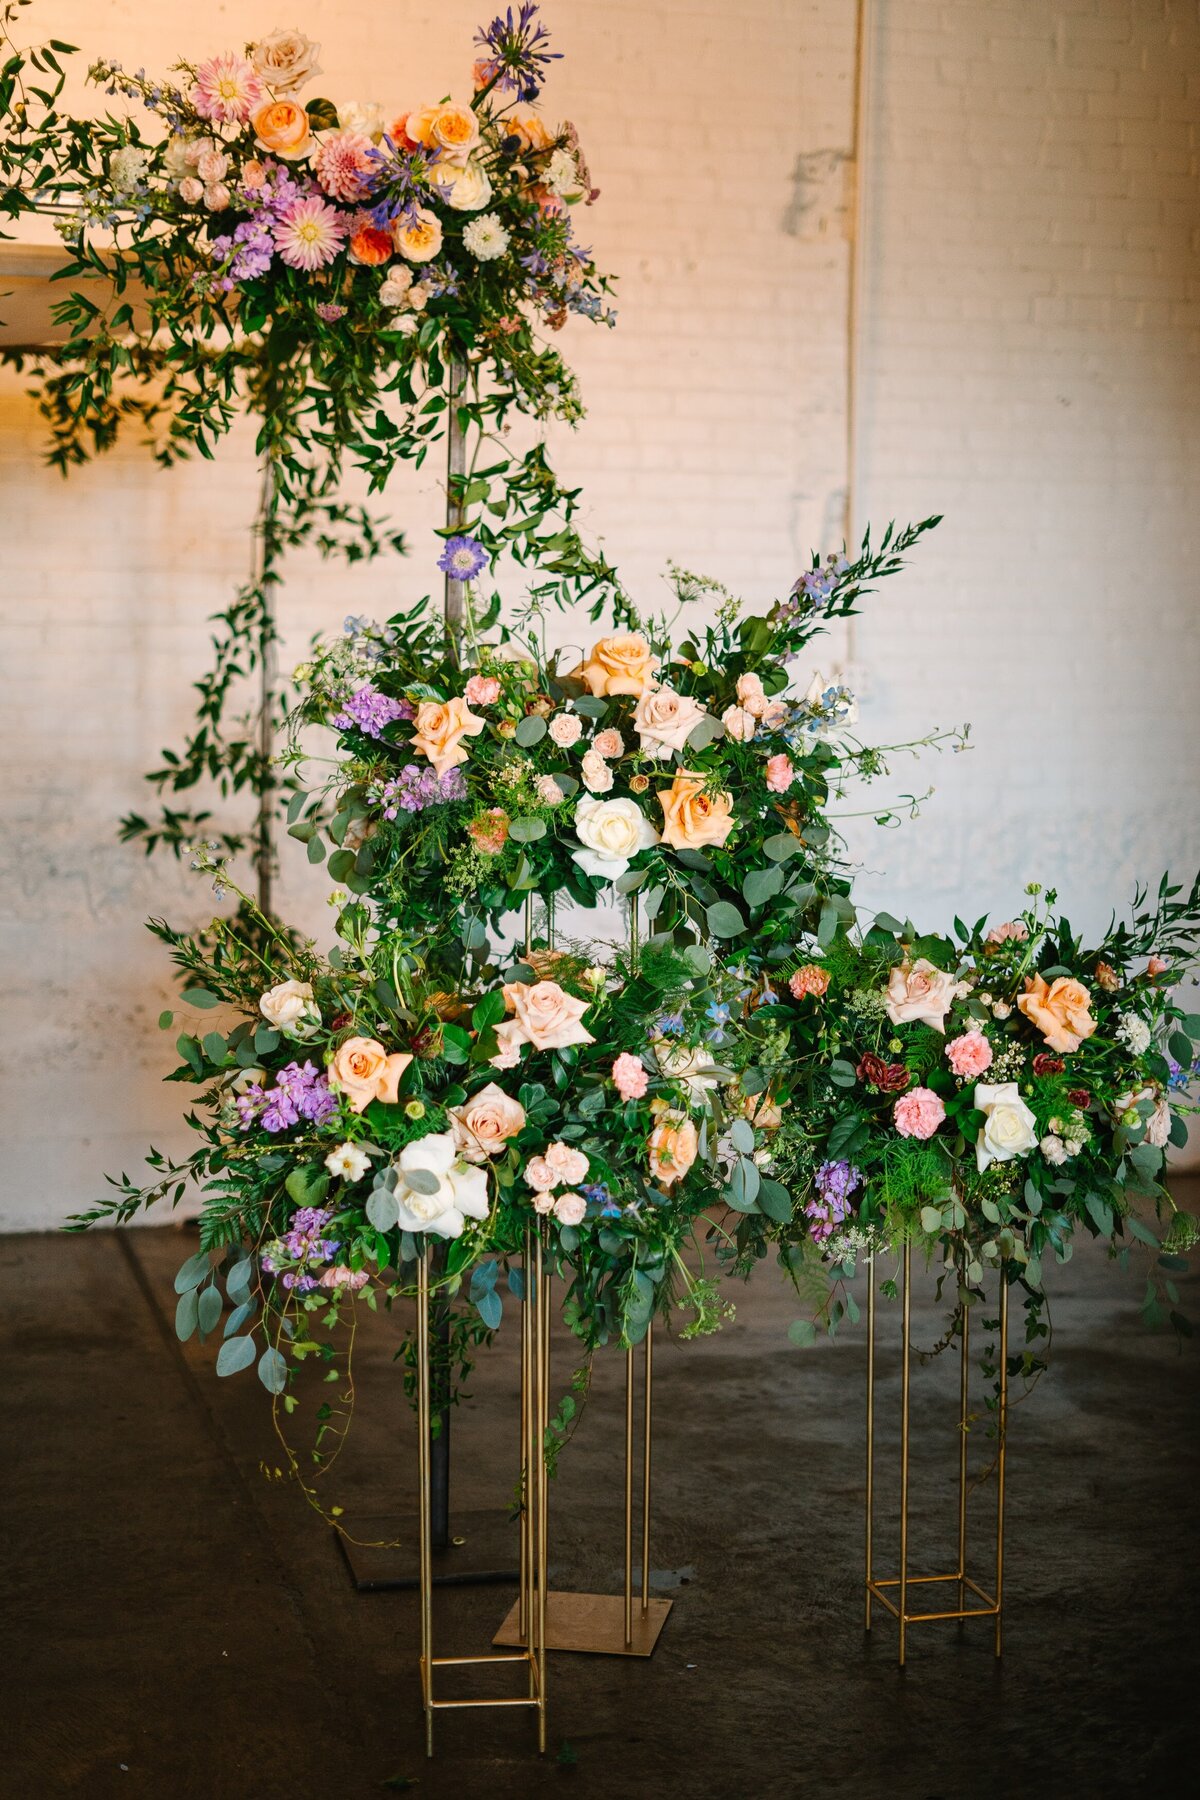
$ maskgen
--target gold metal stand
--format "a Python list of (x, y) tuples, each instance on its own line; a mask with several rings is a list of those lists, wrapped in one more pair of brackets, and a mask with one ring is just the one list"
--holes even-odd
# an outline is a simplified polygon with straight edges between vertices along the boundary
[[(906, 1244), (903, 1254), (900, 1500), (900, 1573), (883, 1579), (874, 1573), (875, 1330), (876, 1310), (874, 1256), (868, 1257), (868, 1359), (865, 1567), (865, 1629), (872, 1630), (872, 1601), (878, 1601), (899, 1622), (899, 1667), (905, 1667), (908, 1625), (921, 1622), (986, 1617), (995, 1619), (995, 1656), (1002, 1654), (1003, 1565), (1007, 1410), (1008, 1294), (1007, 1269), (1002, 1265), (999, 1298), (1000, 1355), (997, 1424), (995, 1558), (994, 1594), (990, 1594), (967, 1573), (967, 1468), (969, 1365), (969, 1309), (962, 1311), (958, 1477), (958, 1551), (956, 1568), (948, 1573), (912, 1577), (908, 1571), (911, 1291), (911, 1248)], [(909, 1611), (909, 1588), (946, 1583), (957, 1584), (957, 1606), (937, 1611)], [(898, 1590), (895, 1600), (886, 1590)]]
[[(642, 1422), (641, 1491), (640, 1591), (636, 1607), (634, 1596), (634, 1545), (635, 1349), (626, 1351), (624, 1530), (624, 1587), (621, 1595), (593, 1594), (553, 1591), (548, 1594), (545, 1619), (545, 1648), (593, 1654), (647, 1657), (652, 1654), (673, 1603), (668, 1599), (650, 1597), (650, 1535), (653, 1354), (653, 1330), (650, 1326), (644, 1341), (645, 1396)], [(494, 1644), (524, 1646), (527, 1642), (526, 1615), (520, 1602), (510, 1610), (493, 1639)]]
[[(439, 1710), (486, 1707), (527, 1707), (536, 1709), (539, 1753), (546, 1749), (547, 1479), (545, 1444), (547, 1421), (549, 1357), (549, 1278), (545, 1270), (541, 1237), (527, 1226), (524, 1247), (524, 1294), (521, 1304), (520, 1495), (520, 1610), (527, 1627), (518, 1653), (447, 1657), (433, 1655), (432, 1612), (433, 1580), (430, 1461), (431, 1389), (429, 1334), (429, 1249), (419, 1258), (417, 1322), (420, 1515), (420, 1557), (421, 1679), (427, 1755), (433, 1755), (434, 1713)], [(527, 1692), (509, 1697), (450, 1699), (435, 1695), (434, 1673), (439, 1668), (504, 1663), (526, 1668)]]

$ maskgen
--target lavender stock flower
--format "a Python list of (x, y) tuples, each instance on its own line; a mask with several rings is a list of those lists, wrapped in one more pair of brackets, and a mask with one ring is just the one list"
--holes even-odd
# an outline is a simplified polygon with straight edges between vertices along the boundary
[(414, 764), (406, 764), (397, 777), (369, 789), (369, 799), (382, 806), (384, 819), (395, 820), (400, 812), (417, 813), (430, 806), (465, 800), (467, 796), (466, 784), (460, 768), (451, 768), (440, 776), (431, 768), (422, 768)]

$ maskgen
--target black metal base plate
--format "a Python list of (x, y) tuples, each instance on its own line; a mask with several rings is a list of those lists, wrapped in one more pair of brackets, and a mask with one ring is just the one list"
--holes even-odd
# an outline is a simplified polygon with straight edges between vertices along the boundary
[[(519, 1581), (519, 1544), (516, 1520), (500, 1509), (462, 1512), (451, 1518), (451, 1540), (447, 1549), (433, 1555), (433, 1581), (435, 1586), (514, 1585)], [(339, 1532), (337, 1540), (357, 1592), (415, 1589), (419, 1583), (419, 1526), (417, 1516), (380, 1515), (355, 1518), (354, 1535), (365, 1542), (351, 1543)]]

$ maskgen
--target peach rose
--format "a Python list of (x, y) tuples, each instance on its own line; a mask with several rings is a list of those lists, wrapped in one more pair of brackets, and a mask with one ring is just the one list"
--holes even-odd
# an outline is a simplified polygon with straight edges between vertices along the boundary
[(491, 1066), (499, 1070), (507, 1070), (519, 1066), (521, 1047), (529, 1041), (516, 1020), (504, 1020), (496, 1026), (496, 1034), (498, 1046), (497, 1054), (489, 1059)]
[(434, 144), (443, 152), (445, 159), (459, 164), (463, 163), (480, 140), (480, 132), (477, 117), (473, 110), (448, 103), (438, 108), (430, 123), (430, 135)]
[(518, 137), (524, 149), (531, 151), (550, 149), (554, 140), (540, 116), (529, 107), (522, 106), (513, 108), (502, 120), (505, 135)]
[(756, 673), (748, 672), (738, 677), (736, 685), (737, 700), (740, 707), (756, 719), (762, 717), (767, 705), (767, 701), (762, 681)]
[(416, 728), (411, 748), (428, 759), (440, 777), (450, 768), (466, 762), (468, 754), (462, 743), (462, 738), (476, 736), (485, 729), (485, 720), (471, 712), (465, 699), (456, 697), (446, 703), (423, 701), (418, 704), (415, 719)]
[(363, 223), (356, 228), (349, 241), (348, 252), (351, 261), (369, 267), (381, 266), (389, 261), (395, 251), (391, 234), (376, 228), (368, 223)]
[(736, 704), (726, 708), (721, 717), (721, 722), (728, 737), (735, 742), (748, 742), (754, 737), (756, 728), (756, 717), (748, 710)]
[(955, 979), (922, 957), (913, 962), (893, 968), (889, 978), (885, 1008), (886, 1014), (894, 1025), (913, 1022), (923, 1022), (944, 1035), (945, 1017), (955, 997)]
[(459, 1106), (446, 1109), (456, 1150), (468, 1161), (478, 1163), (502, 1153), (508, 1142), (525, 1124), (526, 1114), (519, 1102), (508, 1095), (494, 1082), (489, 1082), (484, 1088)]
[(553, 1206), (554, 1216), (560, 1225), (571, 1227), (578, 1226), (586, 1216), (586, 1202), (578, 1193), (567, 1193), (558, 1197)]
[(655, 757), (662, 757), (674, 751), (683, 751), (690, 734), (706, 716), (704, 709), (692, 697), (679, 694), (666, 684), (661, 687), (644, 689), (639, 697), (632, 722), (641, 739), (642, 753)]
[(440, 102), (426, 105), (403, 116), (397, 120), (392, 135), (395, 136), (396, 128), (401, 128), (411, 144), (429, 149), (434, 148), (433, 125), (437, 116), (442, 109)]
[(593, 1042), (593, 1037), (583, 1026), (582, 1019), (590, 1003), (567, 994), (555, 981), (545, 980), (532, 984), (506, 984), (503, 989), (504, 998), (526, 1040), (540, 1051)]
[(339, 1047), (330, 1066), (330, 1086), (345, 1095), (352, 1111), (361, 1114), (372, 1099), (392, 1104), (397, 1101), (399, 1079), (412, 1059), (410, 1054), (388, 1053), (377, 1040), (353, 1036)]
[(308, 116), (303, 106), (293, 100), (284, 98), (271, 101), (259, 107), (251, 116), (251, 124), (254, 130), (257, 144), (266, 151), (285, 160), (302, 160), (309, 155), (314, 145)]
[(652, 681), (652, 653), (646, 639), (639, 633), (619, 633), (600, 639), (593, 648), (587, 662), (575, 669), (574, 674), (585, 682), (594, 696), (622, 695), (641, 695)]
[(667, 1112), (661, 1115), (648, 1140), (647, 1145), (651, 1174), (664, 1187), (670, 1187), (685, 1175), (695, 1161), (698, 1151), (698, 1136), (695, 1124), (688, 1116), (679, 1113)]
[(1017, 1007), (1041, 1033), (1049, 1048), (1060, 1053), (1072, 1053), (1096, 1030), (1096, 1023), (1090, 1014), (1091, 997), (1086, 987), (1079, 981), (1068, 977), (1059, 977), (1049, 984), (1039, 973), (1026, 978), (1026, 993), (1018, 998)]
[(414, 220), (407, 220), (404, 214), (397, 217), (392, 228), (394, 244), (398, 252), (412, 262), (423, 263), (431, 260), (441, 251), (443, 236), (442, 227), (435, 213), (427, 208), (419, 207)]
[(658, 796), (664, 815), (662, 840), (675, 849), (697, 849), (724, 844), (734, 824), (731, 795), (727, 792), (705, 793), (703, 776), (683, 771), (677, 774), (670, 789)]

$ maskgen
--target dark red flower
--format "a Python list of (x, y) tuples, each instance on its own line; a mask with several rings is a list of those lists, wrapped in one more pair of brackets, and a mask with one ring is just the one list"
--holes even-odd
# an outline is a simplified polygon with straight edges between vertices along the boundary
[(1068, 1089), (1068, 1097), (1074, 1107), (1082, 1109), (1088, 1107), (1091, 1101), (1091, 1092), (1084, 1087)]
[(342, 1029), (352, 1022), (352, 1014), (347, 1011), (341, 1011), (332, 1020), (330, 1024), (330, 1029), (334, 1031)]
[(856, 1074), (861, 1081), (885, 1093), (901, 1093), (907, 1089), (911, 1081), (911, 1074), (903, 1064), (890, 1064), (874, 1053), (865, 1053), (857, 1066)]
[(1039, 1053), (1034, 1057), (1032, 1066), (1035, 1076), (1045, 1076), (1057, 1074), (1063, 1072), (1065, 1065), (1061, 1058), (1045, 1053)]

